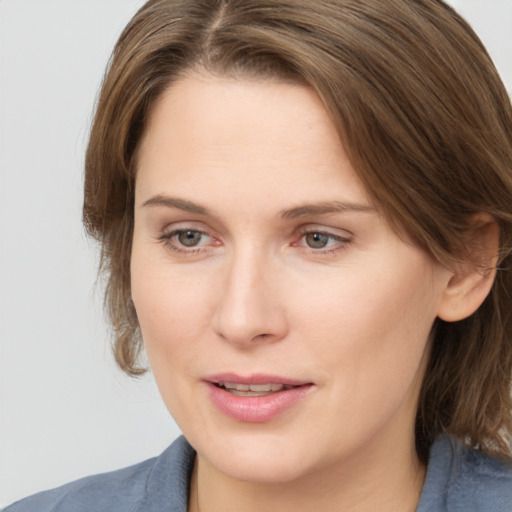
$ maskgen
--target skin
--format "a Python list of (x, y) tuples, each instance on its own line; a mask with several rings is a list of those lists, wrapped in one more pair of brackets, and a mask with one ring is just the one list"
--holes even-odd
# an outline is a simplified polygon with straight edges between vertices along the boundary
[[(414, 449), (414, 422), (418, 396), (427, 361), (432, 323), (455, 294), (448, 291), (453, 274), (418, 248), (397, 236), (373, 207), (347, 156), (337, 132), (319, 98), (307, 86), (213, 76), (206, 73), (188, 73), (165, 92), (154, 108), (139, 146), (135, 201), (135, 222), (131, 265), (133, 297), (150, 363), (166, 406), (198, 454), (191, 487), (189, 510), (251, 511), (256, 510), (389, 511), (415, 510), (425, 474)], [(255, 424), (230, 419), (213, 405), (203, 380), (206, 376), (222, 372), (274, 374), (314, 383), (308, 395), (273, 420)], [(336, 202), (352, 206), (338, 211), (325, 211)], [(198, 245), (190, 247), (182, 230), (189, 231)], [(299, 210), (304, 204), (324, 207)]]

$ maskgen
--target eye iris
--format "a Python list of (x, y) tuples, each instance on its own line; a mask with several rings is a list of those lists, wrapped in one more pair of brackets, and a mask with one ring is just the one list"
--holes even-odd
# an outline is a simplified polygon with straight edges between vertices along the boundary
[(325, 248), (327, 245), (329, 240), (329, 236), (325, 234), (321, 233), (309, 233), (305, 236), (307, 245), (311, 248), (318, 249)]
[(188, 231), (183, 231), (179, 232), (177, 237), (180, 244), (187, 247), (194, 247), (200, 243), (202, 234), (197, 231), (186, 230)]

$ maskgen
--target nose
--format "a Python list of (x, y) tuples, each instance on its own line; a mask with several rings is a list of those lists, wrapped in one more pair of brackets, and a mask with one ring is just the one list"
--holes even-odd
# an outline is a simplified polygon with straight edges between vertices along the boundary
[(226, 263), (226, 269), (222, 281), (223, 288), (219, 290), (217, 306), (213, 318), (213, 328), (217, 335), (229, 342), (242, 348), (248, 348), (258, 344), (275, 342), (284, 338), (288, 331), (288, 325), (285, 305), (281, 298), (283, 294), (281, 289), (275, 262), (271, 258), (247, 253), (252, 251), (243, 251), (243, 253), (234, 254), (230, 261)]

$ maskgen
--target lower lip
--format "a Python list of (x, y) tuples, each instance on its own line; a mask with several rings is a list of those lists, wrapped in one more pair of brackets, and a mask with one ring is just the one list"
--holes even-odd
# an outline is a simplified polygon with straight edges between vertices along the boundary
[(313, 385), (305, 385), (287, 389), (264, 396), (253, 397), (239, 396), (230, 393), (212, 383), (208, 382), (207, 383), (211, 398), (215, 406), (224, 414), (236, 420), (251, 423), (261, 423), (269, 421), (280, 415), (290, 408), (303, 398), (312, 389)]

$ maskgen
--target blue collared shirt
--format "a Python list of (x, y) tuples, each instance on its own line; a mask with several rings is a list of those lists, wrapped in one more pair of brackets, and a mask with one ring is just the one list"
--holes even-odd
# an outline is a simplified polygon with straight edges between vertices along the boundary
[[(39, 493), (24, 499), (6, 508), (4, 512), (187, 512), (189, 482), (194, 463), (195, 453), (184, 437), (180, 437), (158, 457), (121, 470), (85, 478), (52, 490)], [(442, 437), (432, 447), (425, 482), (416, 512), (512, 512), (512, 464), (466, 448), (458, 441), (449, 437)]]

